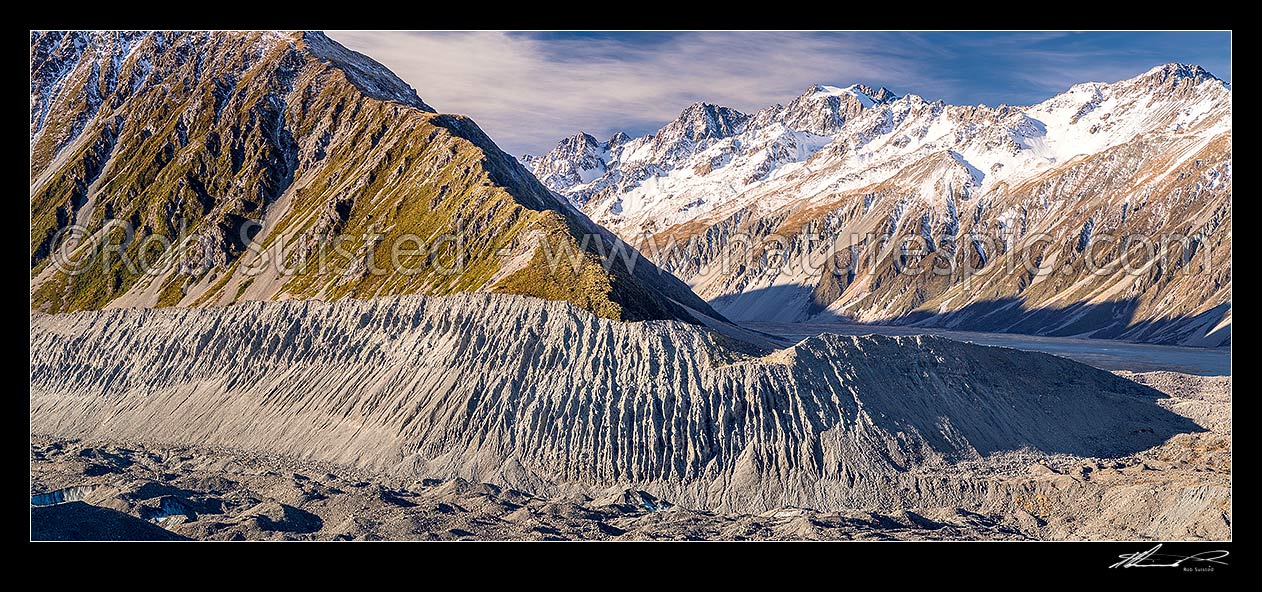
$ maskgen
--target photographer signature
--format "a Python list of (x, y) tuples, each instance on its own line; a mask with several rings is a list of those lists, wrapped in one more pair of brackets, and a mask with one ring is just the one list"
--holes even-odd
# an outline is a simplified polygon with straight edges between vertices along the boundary
[(1156, 567), (1181, 567), (1185, 562), (1192, 563), (1203, 563), (1223, 565), (1228, 564), (1220, 559), (1224, 559), (1230, 553), (1225, 550), (1217, 550), (1205, 551), (1187, 556), (1157, 553), (1162, 548), (1162, 544), (1158, 544), (1152, 548), (1142, 552), (1119, 555), (1120, 560), (1109, 568)]

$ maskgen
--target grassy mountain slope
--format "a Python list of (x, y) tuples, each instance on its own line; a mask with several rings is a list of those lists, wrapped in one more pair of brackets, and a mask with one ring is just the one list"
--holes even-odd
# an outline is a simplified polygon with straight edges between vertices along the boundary
[[(617, 258), (608, 266), (602, 257), (617, 240), (559, 201), (466, 117), (435, 113), (409, 87), (383, 67), (317, 33), (49, 33), (32, 35), (31, 285), (33, 310), (60, 312), (120, 306), (211, 306), (251, 300), (368, 298), (392, 294), (496, 291), (567, 300), (599, 315), (614, 319), (688, 318), (680, 303), (707, 313), (714, 312), (679, 281), (642, 260), (633, 268)], [(576, 263), (552, 266), (545, 252), (573, 252)]]

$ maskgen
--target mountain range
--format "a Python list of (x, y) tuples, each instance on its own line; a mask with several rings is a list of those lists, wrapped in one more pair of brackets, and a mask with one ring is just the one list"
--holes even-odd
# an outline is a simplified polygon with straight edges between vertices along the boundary
[[(1037, 106), (960, 107), (870, 86), (813, 85), (791, 102), (751, 113), (699, 102), (652, 135), (572, 136), (544, 156), (513, 158), (464, 116), (440, 113), (388, 69), (316, 32), (32, 32), (31, 38), (31, 234), (30, 395), (32, 536), (62, 538), (336, 539), (355, 538), (842, 538), (1229, 539), (1231, 535), (1231, 378), (1168, 371), (1111, 373), (1064, 357), (931, 335), (843, 335), (832, 325), (790, 342), (767, 325), (804, 320), (913, 324), (1213, 346), (1230, 341), (1231, 206), (1230, 87), (1198, 67), (1171, 64), (1115, 84), (1082, 84)], [(1138, 257), (1129, 270), (1096, 273), (1092, 267), (1171, 232), (1182, 237), (1177, 258)], [(964, 273), (907, 273), (920, 263), (967, 262)], [(1032, 250), (1034, 269), (1000, 273)], [(423, 251), (398, 262), (400, 244)]]
[[(719, 316), (680, 281), (632, 257), (606, 261), (619, 240), (539, 184), (516, 160), (503, 152), (467, 117), (436, 113), (413, 89), (381, 65), (334, 42), (322, 33), (228, 32), (39, 32), (31, 34), (31, 282), (33, 310), (53, 313), (114, 307), (211, 306), (254, 300), (369, 298), (397, 294), (490, 291), (569, 301), (600, 316), (624, 320), (691, 318), (694, 313)], [(374, 266), (386, 265), (407, 236), (421, 240), (431, 258), (408, 265), (409, 273), (373, 273)], [(573, 254), (575, 265), (549, 265), (547, 248)], [(331, 248), (333, 237), (348, 237)]]
[[(1167, 64), (1118, 83), (1082, 83), (1040, 104), (1024, 107), (957, 106), (868, 86), (812, 85), (792, 101), (747, 114), (725, 106), (696, 102), (656, 132), (635, 139), (619, 132), (604, 140), (578, 132), (541, 157), (505, 155), (468, 117), (438, 113), (389, 70), (317, 33), (51, 33), (31, 34), (31, 283), (33, 309), (56, 312), (123, 306), (209, 306), (244, 301), (493, 291), (570, 301), (599, 315), (624, 320), (710, 316), (753, 323), (837, 320), (1217, 346), (1231, 342), (1231, 87), (1197, 65)], [(433, 263), (408, 274), (369, 273), (402, 236), (432, 237), (461, 235), (459, 273)], [(361, 237), (341, 246), (346, 260), (334, 273), (314, 266), (330, 236)], [(582, 255), (579, 267), (547, 265), (555, 244)], [(86, 273), (55, 263), (57, 254), (88, 263)], [(610, 258), (626, 241), (647, 257)], [(143, 259), (158, 263), (142, 271), (124, 263)], [(906, 273), (935, 265), (948, 273)]]
[[(520, 158), (543, 183), (683, 280), (724, 315), (738, 321), (785, 322), (836, 320), (1215, 346), (1231, 342), (1231, 87), (1199, 66), (1170, 63), (1115, 83), (1086, 83), (1032, 106), (959, 106), (864, 85), (813, 85), (786, 105), (773, 105), (751, 114), (699, 101), (656, 132), (633, 139), (619, 132), (605, 142), (580, 131), (543, 155)], [(937, 265), (944, 273), (907, 273)]]

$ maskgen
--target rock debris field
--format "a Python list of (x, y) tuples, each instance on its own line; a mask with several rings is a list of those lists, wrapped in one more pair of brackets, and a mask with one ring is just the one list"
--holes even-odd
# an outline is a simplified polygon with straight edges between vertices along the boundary
[(602, 319), (567, 304), (505, 295), (471, 294), (441, 298), (397, 297), (367, 301), (251, 303), (212, 309), (123, 309), (31, 317), (32, 538), (292, 539), (1226, 539), (1231, 537), (1231, 379), (1160, 372), (1116, 375), (1050, 355), (960, 343), (942, 338), (820, 335), (781, 350), (758, 352), (714, 330), (673, 321), (627, 323)]

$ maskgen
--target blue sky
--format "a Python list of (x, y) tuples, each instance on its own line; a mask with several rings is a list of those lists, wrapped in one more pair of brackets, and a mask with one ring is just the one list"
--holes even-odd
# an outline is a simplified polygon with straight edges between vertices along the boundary
[(396, 32), (330, 31), (332, 38), (385, 64), (414, 87), (425, 101), (440, 111), (469, 114), (504, 149), (514, 154), (546, 152), (559, 139), (581, 129), (602, 139), (621, 129), (634, 136), (652, 132), (694, 101), (703, 100), (751, 112), (771, 104), (786, 103), (812, 83), (847, 85), (859, 82), (956, 104), (1019, 105), (1039, 102), (1081, 81), (1120, 81), (1167, 62), (1197, 63), (1224, 80), (1231, 81), (1230, 33), (1224, 32), (593, 32)]

